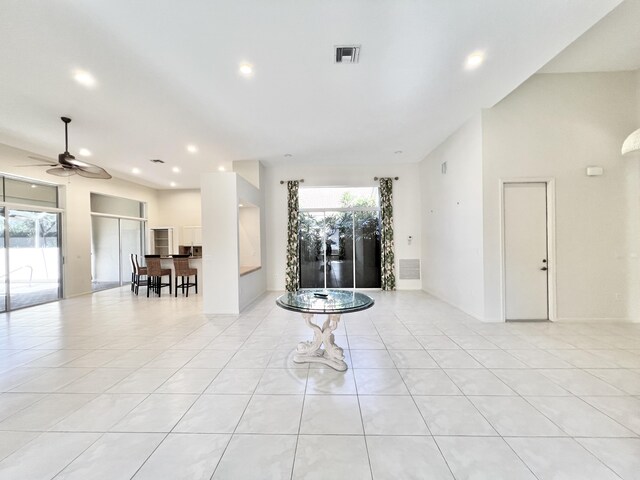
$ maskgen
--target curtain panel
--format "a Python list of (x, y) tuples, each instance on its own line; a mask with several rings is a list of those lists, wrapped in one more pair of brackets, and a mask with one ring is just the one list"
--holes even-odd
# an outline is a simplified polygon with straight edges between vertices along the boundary
[(299, 253), (298, 244), (299, 222), (299, 200), (298, 196), (299, 186), (299, 181), (288, 181), (287, 184), (288, 197), (287, 195), (288, 213), (287, 240), (286, 255), (285, 287), (286, 291), (293, 292), (299, 290)]
[(392, 190), (393, 182), (392, 178), (380, 178), (381, 225), (381, 284), (382, 290), (396, 290), (394, 246), (393, 217), (393, 208), (392, 203), (393, 197)]

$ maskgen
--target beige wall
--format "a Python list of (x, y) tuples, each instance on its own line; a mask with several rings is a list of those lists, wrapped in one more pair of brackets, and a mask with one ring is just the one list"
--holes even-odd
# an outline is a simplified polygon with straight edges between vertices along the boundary
[(176, 254), (178, 245), (184, 244), (184, 234), (183, 227), (202, 226), (201, 203), (201, 196), (200, 189), (181, 189), (179, 190), (161, 190), (157, 192), (157, 204), (158, 214), (154, 221), (149, 224), (150, 228), (163, 227), (174, 227), (174, 236), (173, 240), (175, 247), (174, 249)]

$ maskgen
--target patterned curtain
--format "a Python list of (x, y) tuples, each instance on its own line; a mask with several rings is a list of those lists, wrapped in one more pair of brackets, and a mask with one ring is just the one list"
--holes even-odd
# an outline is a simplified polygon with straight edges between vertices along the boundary
[(395, 275), (394, 243), (392, 193), (392, 178), (380, 178), (380, 195), (382, 224), (381, 229), (381, 284), (382, 290), (395, 290), (396, 286)]
[(298, 243), (299, 221), (299, 201), (298, 199), (299, 181), (287, 181), (288, 196), (287, 200), (288, 206), (287, 248), (286, 271), (286, 276), (285, 285), (286, 291), (293, 292), (299, 290), (299, 258)]

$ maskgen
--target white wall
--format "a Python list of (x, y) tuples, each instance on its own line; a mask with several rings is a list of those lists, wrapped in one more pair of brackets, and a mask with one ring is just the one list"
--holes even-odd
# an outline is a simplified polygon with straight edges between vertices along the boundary
[(63, 219), (63, 253), (65, 257), (64, 274), (64, 292), (66, 297), (89, 293), (91, 289), (91, 238), (90, 193), (93, 192), (136, 200), (148, 203), (148, 220), (152, 222), (157, 218), (156, 190), (115, 178), (108, 180), (89, 179), (78, 176), (66, 178), (57, 177), (47, 174), (44, 167), (19, 167), (18, 165), (38, 163), (28, 158), (29, 152), (0, 144), (0, 172), (8, 174), (61, 185), (61, 206), (65, 208)]
[(204, 312), (210, 314), (237, 314), (266, 290), (265, 270), (261, 269), (243, 276), (239, 276), (239, 199), (245, 200), (256, 206), (262, 206), (262, 192), (235, 173), (225, 173), (217, 172), (203, 175), (201, 185), (203, 212), (202, 220), (204, 281), (202, 290), (204, 297)]
[[(266, 195), (265, 203), (266, 213), (267, 290), (284, 290), (285, 283), (287, 212), (287, 192), (286, 185), (280, 185), (280, 180), (305, 179), (303, 186), (375, 186), (374, 177), (400, 177), (399, 181), (394, 183), (394, 204), (395, 250), (396, 265), (399, 259), (420, 258), (420, 185), (418, 164), (395, 164), (360, 166), (337, 166), (298, 164), (294, 162), (288, 162), (266, 168), (261, 183)], [(397, 289), (421, 289), (421, 280), (397, 280)], [(408, 236), (414, 237), (410, 246), (407, 240)]]
[(150, 224), (150, 228), (163, 227), (174, 227), (174, 251), (178, 252), (178, 246), (186, 244), (190, 245), (192, 242), (185, 242), (185, 233), (182, 227), (199, 226), (202, 224), (201, 208), (201, 195), (199, 189), (181, 189), (177, 190), (164, 190), (158, 191), (158, 215), (153, 224)]
[[(478, 318), (484, 318), (483, 222), (482, 201), (482, 120), (479, 114), (470, 120), (420, 163), (420, 182), (422, 194), (422, 273), (423, 289), (468, 313)], [(442, 162), (447, 162), (447, 174), (441, 174)]]
[[(638, 159), (629, 160), (621, 158), (620, 149), (625, 136), (638, 127), (637, 78), (633, 72), (564, 74), (535, 75), (497, 105), (483, 113), (484, 165), (483, 169), (484, 209), (485, 319), (496, 320), (501, 319), (500, 262), (500, 224), (499, 179), (522, 177), (553, 177), (556, 184), (556, 229), (557, 319), (635, 319), (638, 313), (638, 250), (640, 246), (638, 223), (640, 216), (638, 195), (639, 173)], [(604, 166), (605, 174), (601, 177), (586, 177), (585, 168), (590, 165)]]
[(260, 215), (260, 208), (256, 207), (245, 207), (239, 209), (239, 256), (240, 266), (247, 266), (254, 267), (261, 266), (261, 254)]

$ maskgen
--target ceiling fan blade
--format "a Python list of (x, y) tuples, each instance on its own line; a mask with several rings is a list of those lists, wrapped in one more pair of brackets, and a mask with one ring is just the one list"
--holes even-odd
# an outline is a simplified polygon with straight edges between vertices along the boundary
[(52, 175), (58, 176), (61, 177), (68, 177), (72, 175), (76, 174), (76, 170), (72, 169), (73, 168), (55, 167), (57, 168), (52, 168), (47, 170), (46, 172)]
[(55, 160), (55, 159), (43, 156), (37, 155), (33, 155), (35, 156), (28, 156), (28, 158), (39, 161), (52, 163), (57, 164)]
[(77, 167), (74, 169), (77, 174), (84, 177), (88, 178), (101, 179), (111, 179), (112, 177), (108, 172), (100, 167), (95, 166), (91, 165), (88, 167)]
[(43, 166), (52, 167), (56, 167), (59, 165), (57, 164), (29, 164), (27, 165), (14, 165), (17, 167), (32, 167)]

